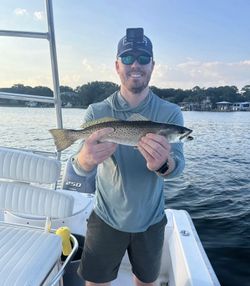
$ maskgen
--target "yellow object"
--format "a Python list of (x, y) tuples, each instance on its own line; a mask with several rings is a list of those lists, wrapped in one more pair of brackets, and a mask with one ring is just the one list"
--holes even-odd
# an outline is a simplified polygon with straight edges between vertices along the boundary
[(67, 227), (61, 227), (57, 229), (55, 233), (61, 237), (62, 241), (62, 249), (63, 255), (67, 256), (71, 253), (72, 249), (72, 247), (70, 241), (70, 229)]

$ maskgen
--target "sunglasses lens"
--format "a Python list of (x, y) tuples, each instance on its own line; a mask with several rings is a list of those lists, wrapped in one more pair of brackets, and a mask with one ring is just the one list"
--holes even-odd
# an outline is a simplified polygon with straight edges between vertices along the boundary
[(130, 65), (134, 63), (135, 59), (136, 58), (132, 55), (128, 55), (126, 56), (122, 56), (121, 59), (122, 63), (126, 65)]
[(141, 55), (139, 56), (138, 56), (137, 60), (139, 64), (144, 65), (149, 64), (150, 63), (151, 57), (146, 55)]
[(136, 57), (137, 56), (131, 55), (125, 55), (121, 57), (121, 60), (124, 65), (132, 65), (135, 61), (136, 59), (137, 61), (140, 65), (146, 65), (150, 63), (151, 57), (147, 55), (140, 55)]

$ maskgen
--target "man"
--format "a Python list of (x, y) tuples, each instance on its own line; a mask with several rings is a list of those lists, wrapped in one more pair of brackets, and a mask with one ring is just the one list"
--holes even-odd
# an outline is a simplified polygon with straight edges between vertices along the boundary
[[(115, 279), (123, 256), (127, 250), (134, 276), (135, 285), (153, 285), (159, 273), (166, 220), (164, 209), (163, 178), (169, 178), (179, 175), (184, 167), (184, 157), (181, 143), (170, 145), (163, 136), (155, 134), (148, 134), (140, 140), (137, 148), (106, 142), (101, 143), (101, 138), (106, 134), (114, 132), (112, 128), (106, 128), (93, 133), (84, 143), (80, 151), (73, 158), (73, 165), (76, 172), (84, 177), (86, 188), (90, 187), (90, 183), (95, 175), (96, 195), (94, 209), (89, 219), (83, 254), (81, 264), (78, 270), (78, 274), (85, 279), (87, 286), (100, 285), (110, 285), (110, 281)], [(148, 85), (154, 66), (152, 43), (148, 37), (144, 36), (142, 28), (127, 29), (126, 36), (121, 39), (118, 45), (117, 59), (115, 65), (121, 81), (120, 89), (102, 102), (90, 105), (85, 114), (85, 121), (106, 117), (112, 117), (123, 120), (128, 120), (137, 116), (143, 117), (148, 120), (183, 125), (183, 117), (178, 106), (163, 100), (153, 94)]]

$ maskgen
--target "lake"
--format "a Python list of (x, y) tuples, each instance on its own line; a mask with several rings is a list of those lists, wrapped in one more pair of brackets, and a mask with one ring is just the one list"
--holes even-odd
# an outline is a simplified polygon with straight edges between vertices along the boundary
[[(165, 182), (165, 196), (167, 208), (186, 209), (190, 214), (213, 267), (222, 285), (231, 286), (245, 286), (250, 285), (250, 162), (250, 112), (229, 112), (225, 113), (209, 112), (183, 112), (186, 127), (193, 129), (194, 140), (185, 144), (186, 167), (182, 176), (174, 180)], [(28, 148), (46, 151), (54, 151), (54, 144), (48, 129), (55, 128), (55, 110), (51, 108), (20, 108), (0, 107), (0, 146), (22, 148)], [(63, 109), (64, 127), (73, 128), (78, 128), (82, 122), (84, 109)], [(76, 143), (72, 148), (63, 152), (62, 160), (66, 161), (69, 155), (76, 150), (78, 145)]]

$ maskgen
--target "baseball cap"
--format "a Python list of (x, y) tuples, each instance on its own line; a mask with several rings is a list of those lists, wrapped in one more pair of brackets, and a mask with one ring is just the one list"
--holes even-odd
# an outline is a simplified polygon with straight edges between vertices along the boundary
[(134, 51), (138, 51), (143, 52), (153, 57), (153, 49), (151, 40), (147, 37), (144, 34), (143, 28), (130, 28), (126, 29), (126, 36), (125, 36), (119, 41), (118, 46), (117, 53), (117, 57), (119, 57), (124, 54), (128, 52)]

